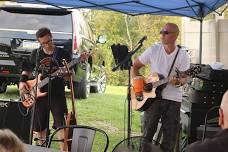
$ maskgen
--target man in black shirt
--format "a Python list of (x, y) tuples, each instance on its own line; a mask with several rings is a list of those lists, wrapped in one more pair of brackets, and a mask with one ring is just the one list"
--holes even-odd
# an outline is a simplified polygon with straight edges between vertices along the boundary
[(187, 152), (227, 152), (228, 150), (228, 91), (226, 91), (224, 95), (220, 106), (219, 113), (219, 124), (222, 129), (222, 131), (217, 133), (216, 136), (210, 139), (206, 139), (202, 142), (203, 141), (198, 141), (193, 143), (187, 147)]
[[(33, 70), (37, 67), (37, 72), (39, 75), (39, 80), (38, 82), (46, 77), (51, 77), (49, 76), (59, 68), (63, 66), (62, 61), (64, 58), (68, 62), (70, 62), (71, 58), (70, 54), (62, 49), (55, 46), (53, 42), (52, 35), (49, 29), (45, 27), (39, 29), (36, 33), (37, 40), (38, 40), (41, 46), (40, 48), (33, 51), (28, 62), (24, 64), (22, 73), (19, 85), (19, 92), (22, 97), (26, 91), (30, 90), (27, 81), (31, 75)], [(55, 129), (65, 124), (64, 114), (67, 114), (67, 109), (65, 93), (64, 87), (65, 89), (64, 79), (61, 77), (55, 77), (51, 82), (49, 81), (50, 86), (46, 85), (41, 88), (41, 92), (48, 92), (46, 93), (41, 93), (41, 98), (37, 92), (37, 99), (35, 109), (34, 122), (34, 126), (33, 130), (35, 134), (40, 139), (46, 139), (46, 132), (48, 128), (49, 112), (50, 110), (54, 118), (53, 128)], [(58, 138), (63, 138), (63, 131), (61, 131)], [(42, 145), (42, 142), (38, 143)], [(40, 92), (39, 88), (37, 91)]]

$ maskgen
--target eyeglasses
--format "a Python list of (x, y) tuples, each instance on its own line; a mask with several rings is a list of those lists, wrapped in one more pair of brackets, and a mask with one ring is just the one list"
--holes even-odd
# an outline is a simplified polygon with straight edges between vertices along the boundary
[(161, 30), (160, 33), (162, 35), (169, 35), (167, 34), (177, 33), (175, 32), (170, 32), (165, 30)]
[(46, 46), (52, 44), (52, 41), (54, 40), (51, 39), (47, 41), (39, 44), (41, 44), (41, 46)]

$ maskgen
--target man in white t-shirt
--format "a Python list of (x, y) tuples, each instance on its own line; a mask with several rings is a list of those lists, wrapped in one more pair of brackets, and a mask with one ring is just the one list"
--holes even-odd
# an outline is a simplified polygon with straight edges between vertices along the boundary
[[(185, 84), (187, 80), (186, 75), (182, 75), (177, 79), (175, 70), (184, 71), (188, 70), (190, 67), (190, 60), (189, 56), (186, 51), (178, 47), (175, 43), (177, 38), (179, 34), (179, 29), (177, 25), (173, 23), (167, 23), (160, 32), (161, 36), (161, 43), (154, 45), (147, 49), (134, 61), (132, 73), (133, 77), (140, 75), (139, 70), (146, 65), (149, 64), (151, 73), (158, 73), (162, 75), (166, 78), (168, 75), (175, 57), (177, 53), (176, 59), (174, 65), (170, 74), (170, 79), (166, 86), (162, 89), (161, 94), (161, 98), (154, 98), (150, 106), (144, 113), (144, 128), (143, 134), (145, 141), (151, 143), (156, 130), (160, 118), (162, 123), (163, 140), (161, 144), (161, 149), (165, 152), (173, 152), (175, 145), (178, 132), (178, 128), (180, 119), (180, 109), (182, 98), (182, 87), (177, 87)], [(180, 52), (177, 54), (178, 50)]]

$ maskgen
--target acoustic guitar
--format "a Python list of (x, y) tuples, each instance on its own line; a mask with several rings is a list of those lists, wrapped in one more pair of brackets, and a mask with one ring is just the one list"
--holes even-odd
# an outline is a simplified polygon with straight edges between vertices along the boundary
[[(131, 87), (131, 103), (132, 109), (140, 111), (145, 111), (151, 104), (153, 100), (148, 100), (149, 98), (153, 99), (157, 97), (157, 96), (161, 96), (161, 92), (162, 90), (169, 81), (171, 77), (171, 76), (164, 78), (164, 76), (161, 80), (161, 75), (157, 74), (158, 73), (153, 73), (147, 80), (144, 85), (143, 87), (143, 91), (141, 92), (140, 97), (137, 96), (135, 90), (134, 92), (134, 87), (135, 86)], [(182, 72), (176, 70), (177, 74), (177, 78), (178, 76), (179, 75), (184, 74), (188, 76), (195, 77), (196, 75), (197, 74), (201, 72), (201, 70), (200, 66), (195, 66), (186, 71)]]
[[(63, 59), (63, 64), (64, 64), (67, 70), (70, 80), (70, 91), (72, 107), (72, 111), (67, 114), (66, 119), (66, 126), (73, 125), (77, 125), (76, 113), (75, 102), (74, 91), (73, 80), (72, 73), (70, 73), (70, 70), (68, 66), (66, 61), (64, 60)], [(73, 134), (73, 129), (65, 128), (64, 131), (64, 139), (63, 150), (66, 151), (71, 151), (72, 138)]]

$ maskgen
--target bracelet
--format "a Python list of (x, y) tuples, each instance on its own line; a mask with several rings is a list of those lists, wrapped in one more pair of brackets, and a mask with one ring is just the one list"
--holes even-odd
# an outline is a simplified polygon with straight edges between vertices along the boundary
[(28, 80), (28, 76), (23, 74), (23, 76), (22, 74), (19, 81), (22, 82), (26, 82)]

